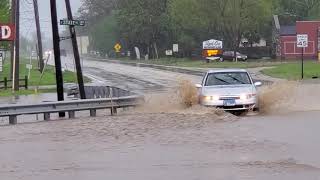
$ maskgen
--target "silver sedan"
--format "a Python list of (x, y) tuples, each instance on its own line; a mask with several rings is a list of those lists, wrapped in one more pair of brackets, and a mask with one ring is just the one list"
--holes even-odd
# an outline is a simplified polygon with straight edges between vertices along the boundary
[(199, 90), (199, 96), (200, 104), (205, 106), (214, 107), (225, 110), (238, 113), (245, 113), (251, 110), (254, 110), (258, 108), (258, 98), (257, 91), (256, 87), (260, 86), (263, 84), (260, 82), (253, 83), (252, 77), (250, 75), (246, 70), (240, 69), (228, 69), (224, 70), (211, 70), (207, 72), (203, 79), (202, 84), (196, 85)]

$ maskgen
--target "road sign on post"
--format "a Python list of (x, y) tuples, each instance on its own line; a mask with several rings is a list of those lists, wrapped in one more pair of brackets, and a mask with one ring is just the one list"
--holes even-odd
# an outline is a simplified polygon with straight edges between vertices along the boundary
[(120, 52), (122, 48), (122, 47), (118, 42), (114, 47), (114, 48), (117, 53), (121, 53)]
[(64, 25), (75, 26), (85, 26), (85, 20), (74, 20), (62, 19), (64, 20), (60, 20), (60, 25)]
[(298, 48), (302, 48), (301, 59), (301, 78), (304, 79), (304, 52), (306, 47), (307, 49), (308, 45), (308, 35), (306, 34), (297, 34), (297, 46)]
[(179, 52), (179, 45), (177, 44), (173, 44), (173, 52)]
[(302, 48), (307, 48), (308, 46), (308, 35), (306, 34), (298, 34), (297, 37), (297, 47)]

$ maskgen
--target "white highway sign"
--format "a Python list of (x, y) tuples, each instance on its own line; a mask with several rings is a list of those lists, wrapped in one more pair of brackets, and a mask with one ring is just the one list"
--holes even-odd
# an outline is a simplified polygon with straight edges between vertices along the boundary
[(298, 34), (297, 37), (297, 47), (302, 48), (307, 48), (308, 46), (308, 35), (306, 34)]

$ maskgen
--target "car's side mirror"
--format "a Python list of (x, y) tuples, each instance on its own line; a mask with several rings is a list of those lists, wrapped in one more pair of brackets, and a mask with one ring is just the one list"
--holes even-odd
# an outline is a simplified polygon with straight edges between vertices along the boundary
[(203, 87), (202, 86), (201, 84), (195, 84), (195, 87), (199, 89)]
[(257, 87), (262, 86), (262, 82), (256, 82), (253, 84)]

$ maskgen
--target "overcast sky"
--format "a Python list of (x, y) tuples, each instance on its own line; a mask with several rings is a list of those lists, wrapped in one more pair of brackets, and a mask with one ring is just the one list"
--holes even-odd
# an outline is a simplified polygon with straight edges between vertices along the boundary
[[(33, 8), (32, 3), (31, 5), (32, 0), (20, 0), (21, 2), (21, 32), (23, 36), (30, 36), (35, 30)], [(52, 36), (51, 28), (51, 21), (50, 0), (38, 0), (39, 6), (39, 14), (40, 18), (41, 30), (44, 33), (47, 38)], [(66, 18), (66, 10), (64, 0), (56, 0), (57, 4), (57, 7), (58, 19), (61, 19)], [(81, 0), (70, 0), (72, 9), (74, 16), (77, 12), (77, 11), (81, 5)], [(59, 30), (61, 30), (65, 27), (59, 25)]]

